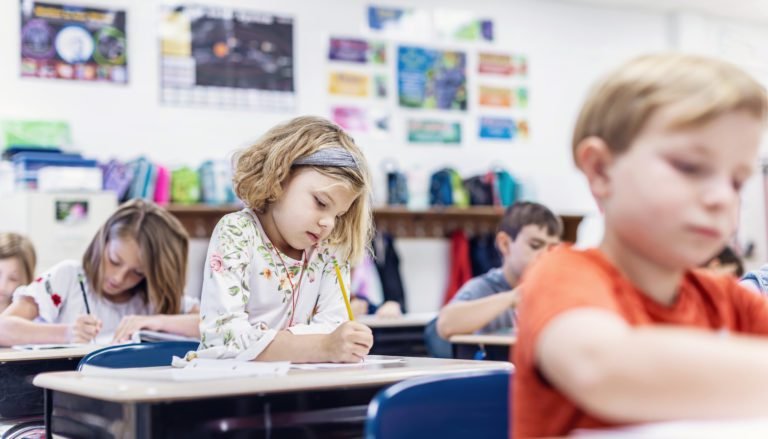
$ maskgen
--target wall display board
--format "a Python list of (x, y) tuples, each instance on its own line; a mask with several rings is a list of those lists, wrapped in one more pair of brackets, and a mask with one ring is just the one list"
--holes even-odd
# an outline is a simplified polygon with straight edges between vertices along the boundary
[(271, 109), (289, 111), (295, 109), (294, 58), (294, 18), (249, 10), (191, 5), (165, 9), (161, 18), (161, 101), (165, 104), (245, 109)]
[(467, 105), (466, 54), (459, 51), (448, 51), (412, 46), (399, 46), (398, 51), (398, 89), (399, 103), (401, 107), (466, 111)]
[(69, 4), (54, 4), (26, 0), (22, 0), (21, 5), (20, 49), (21, 55), (21, 76), (25, 77), (59, 79), (123, 84), (128, 83), (126, 23), (126, 14), (124, 10), (93, 8)]

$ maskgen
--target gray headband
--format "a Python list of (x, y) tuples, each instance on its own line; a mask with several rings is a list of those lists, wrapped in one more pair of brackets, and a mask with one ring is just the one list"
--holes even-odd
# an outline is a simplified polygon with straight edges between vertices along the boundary
[(352, 154), (347, 150), (341, 147), (330, 147), (321, 149), (310, 155), (300, 158), (293, 162), (292, 166), (300, 166), (298, 165), (309, 166), (340, 167), (357, 168), (358, 166), (357, 162)]

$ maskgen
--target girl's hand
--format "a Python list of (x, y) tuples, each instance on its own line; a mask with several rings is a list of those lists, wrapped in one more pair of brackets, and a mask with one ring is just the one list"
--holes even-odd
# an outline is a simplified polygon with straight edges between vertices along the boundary
[(112, 343), (122, 343), (130, 340), (133, 334), (141, 329), (158, 330), (160, 329), (157, 324), (156, 316), (133, 315), (123, 317), (115, 332)]
[(396, 318), (402, 316), (402, 311), (398, 302), (394, 301), (386, 301), (377, 309), (376, 314), (377, 317), (388, 318)]
[(373, 337), (371, 329), (365, 325), (353, 321), (343, 323), (333, 332), (326, 337), (323, 347), (330, 362), (351, 363), (361, 362), (368, 353), (373, 343)]
[(91, 315), (80, 315), (70, 327), (69, 341), (73, 343), (87, 343), (92, 341), (99, 333), (102, 327), (102, 321)]

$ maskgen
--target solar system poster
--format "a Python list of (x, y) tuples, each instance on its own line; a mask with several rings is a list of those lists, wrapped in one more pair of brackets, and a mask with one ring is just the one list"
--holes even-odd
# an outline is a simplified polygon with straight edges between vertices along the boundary
[(21, 61), (21, 77), (27, 77), (104, 82), (123, 84), (128, 83), (126, 24), (126, 14), (124, 10), (116, 10), (77, 6), (69, 4), (54, 4), (38, 2), (30, 0), (21, 0), (21, 37), (20, 41)]
[(208, 106), (247, 109), (251, 108), (292, 110), (295, 106), (293, 32), (294, 28), (294, 18), (244, 9), (193, 5), (185, 5), (166, 10), (161, 21), (161, 48), (162, 88), (161, 101), (167, 104)]

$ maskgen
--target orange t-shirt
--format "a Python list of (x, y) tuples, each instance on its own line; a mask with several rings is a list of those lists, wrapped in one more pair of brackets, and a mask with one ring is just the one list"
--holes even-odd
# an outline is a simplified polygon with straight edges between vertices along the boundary
[(538, 336), (553, 318), (566, 311), (576, 308), (596, 308), (616, 313), (631, 325), (668, 324), (717, 330), (723, 329), (743, 333), (768, 335), (768, 300), (741, 286), (731, 277), (714, 275), (698, 270), (685, 272), (675, 304), (665, 306), (654, 301), (635, 288), (597, 248), (582, 251), (562, 246), (544, 255), (531, 267), (524, 280), (524, 292), (518, 314), (518, 337), (514, 352), (515, 374), (513, 384), (511, 436), (521, 438), (565, 435), (577, 428), (598, 428), (612, 425), (587, 413), (550, 385), (538, 374), (533, 352)]

